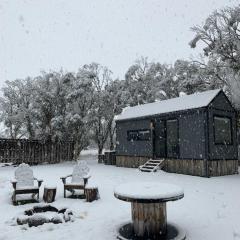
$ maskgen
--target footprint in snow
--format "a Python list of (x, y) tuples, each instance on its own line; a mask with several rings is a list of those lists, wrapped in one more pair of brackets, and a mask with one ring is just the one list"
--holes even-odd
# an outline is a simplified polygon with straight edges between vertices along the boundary
[(88, 214), (86, 211), (81, 213), (79, 214), (81, 215), (77, 216), (77, 218), (84, 219)]

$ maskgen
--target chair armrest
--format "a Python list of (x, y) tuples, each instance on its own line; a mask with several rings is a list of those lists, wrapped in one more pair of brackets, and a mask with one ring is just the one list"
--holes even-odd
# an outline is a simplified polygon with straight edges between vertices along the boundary
[(39, 189), (41, 185), (43, 181), (44, 180), (35, 178), (33, 179), (35, 180), (39, 183), (38, 184)]
[(17, 179), (16, 181), (15, 179), (11, 181), (13, 188), (16, 190)]
[(87, 175), (82, 178), (84, 179), (88, 179), (92, 176), (91, 175)]
[(37, 180), (38, 182), (38, 187), (40, 188), (43, 181), (44, 180)]
[(88, 179), (92, 176), (88, 175), (84, 177), (83, 176), (84, 183), (84, 185), (85, 187), (88, 182)]
[(66, 184), (66, 180), (68, 177), (72, 177), (72, 174), (71, 174), (64, 177), (59, 178), (62, 180), (63, 184)]

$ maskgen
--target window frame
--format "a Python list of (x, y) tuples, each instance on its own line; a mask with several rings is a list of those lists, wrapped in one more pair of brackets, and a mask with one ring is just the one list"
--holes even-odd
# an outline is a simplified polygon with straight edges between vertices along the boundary
[[(151, 130), (149, 129), (140, 129), (139, 131), (138, 129), (138, 141), (150, 141), (151, 139)], [(144, 132), (145, 131), (149, 132), (149, 138), (147, 139), (140, 139), (139, 136), (140, 135), (139, 132), (142, 132), (140, 131)]]
[[(128, 130), (127, 133), (127, 140), (130, 141), (150, 141), (151, 139), (151, 130), (149, 129), (137, 129), (135, 130)], [(149, 138), (147, 139), (140, 139), (139, 136), (139, 132), (141, 131), (148, 131), (149, 133)], [(129, 134), (133, 132), (136, 132), (137, 134), (137, 138), (135, 139), (130, 138)]]
[[(127, 140), (130, 141), (137, 141), (138, 139), (138, 130), (128, 130), (127, 133)], [(137, 134), (137, 135), (136, 139), (130, 138), (129, 134), (130, 136), (130, 133), (134, 133), (135, 131)]]
[[(230, 116), (218, 115), (214, 114), (216, 115), (213, 115), (213, 127), (214, 143), (216, 145), (222, 145), (229, 146), (233, 145), (233, 135), (232, 122), (232, 118)], [(215, 118), (217, 118), (228, 119), (230, 123), (230, 140), (232, 140), (228, 143), (220, 142), (216, 142), (216, 133)]]

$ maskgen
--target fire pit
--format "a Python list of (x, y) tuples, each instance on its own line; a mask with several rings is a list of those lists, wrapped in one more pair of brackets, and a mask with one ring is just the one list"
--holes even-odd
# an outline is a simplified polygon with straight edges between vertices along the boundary
[(58, 224), (70, 221), (73, 221), (73, 215), (72, 211), (66, 208), (58, 209), (56, 207), (49, 205), (38, 205), (36, 206), (35, 206), (31, 209), (25, 210), (24, 215), (20, 217), (18, 217), (16, 221), (18, 225), (28, 224), (30, 228), (31, 227), (34, 226), (36, 227), (45, 223), (51, 223)]

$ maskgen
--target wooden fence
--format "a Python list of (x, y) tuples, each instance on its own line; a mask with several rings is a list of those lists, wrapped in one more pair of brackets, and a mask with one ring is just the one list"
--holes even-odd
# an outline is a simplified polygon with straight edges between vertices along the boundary
[(63, 161), (69, 161), (73, 160), (74, 148), (74, 143), (70, 141), (54, 143), (50, 142), (45, 142), (37, 140), (13, 139), (0, 139), (0, 163), (10, 163), (18, 164), (24, 162), (30, 164), (35, 164), (47, 162), (50, 163), (57, 163)]

